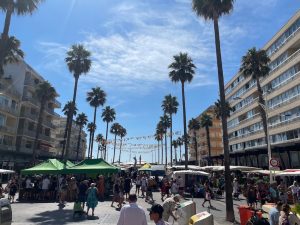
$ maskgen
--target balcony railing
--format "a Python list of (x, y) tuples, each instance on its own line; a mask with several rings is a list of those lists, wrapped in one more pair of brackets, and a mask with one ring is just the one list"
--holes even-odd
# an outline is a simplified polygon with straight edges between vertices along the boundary
[(297, 116), (286, 120), (275, 123), (276, 124), (269, 125), (270, 128), (274, 128), (284, 126), (293, 122), (299, 121), (300, 120), (300, 116)]
[(0, 131), (5, 132), (12, 133), (10, 134), (15, 134), (16, 132), (16, 127), (4, 126), (0, 126)]
[(16, 147), (11, 145), (0, 144), (0, 152), (2, 150), (11, 151), (15, 151), (16, 149)]
[(28, 96), (23, 96), (22, 100), (24, 101), (28, 101), (32, 103), (37, 106), (40, 106), (40, 104), (38, 100), (32, 97)]
[(10, 106), (2, 104), (0, 104), (0, 111), (4, 111), (11, 114), (16, 116), (18, 115), (18, 111), (17, 108), (13, 108)]
[(20, 116), (25, 118), (29, 118), (35, 121), (38, 119), (38, 115), (36, 114), (32, 114), (27, 111), (21, 111)]

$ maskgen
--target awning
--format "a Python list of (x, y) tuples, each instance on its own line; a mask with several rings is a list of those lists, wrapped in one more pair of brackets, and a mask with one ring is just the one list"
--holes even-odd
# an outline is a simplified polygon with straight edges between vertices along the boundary
[(182, 175), (186, 174), (193, 175), (197, 175), (208, 176), (211, 174), (202, 171), (186, 170), (181, 170), (177, 171), (174, 171), (173, 174), (176, 175)]
[(11, 174), (16, 172), (12, 170), (10, 170), (0, 169), (0, 174)]

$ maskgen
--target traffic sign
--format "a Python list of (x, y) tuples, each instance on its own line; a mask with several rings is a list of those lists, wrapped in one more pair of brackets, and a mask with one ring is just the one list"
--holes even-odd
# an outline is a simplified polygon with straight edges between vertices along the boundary
[(269, 162), (270, 166), (273, 167), (279, 167), (279, 160), (274, 158), (271, 158)]

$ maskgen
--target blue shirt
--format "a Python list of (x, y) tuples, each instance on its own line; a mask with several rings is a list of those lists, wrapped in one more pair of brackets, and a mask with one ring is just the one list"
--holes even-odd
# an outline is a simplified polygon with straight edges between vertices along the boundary
[(270, 225), (278, 225), (279, 223), (279, 219), (280, 213), (276, 207), (275, 207), (271, 208), (271, 209), (269, 213), (269, 215), (270, 221), (269, 219)]

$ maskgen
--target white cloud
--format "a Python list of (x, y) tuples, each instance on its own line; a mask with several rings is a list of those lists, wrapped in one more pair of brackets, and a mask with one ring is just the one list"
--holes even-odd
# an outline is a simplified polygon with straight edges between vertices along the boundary
[[(168, 11), (162, 9), (152, 8), (148, 5), (141, 2), (128, 4), (120, 4), (111, 9), (112, 18), (104, 25), (108, 31), (106, 35), (94, 33), (85, 33), (85, 37), (82, 43), (92, 52), (93, 62), (91, 72), (81, 81), (87, 84), (101, 85), (107, 89), (115, 89), (144, 94), (160, 86), (169, 82), (168, 71), (168, 65), (171, 63), (173, 55), (183, 52), (188, 52), (194, 60), (197, 67), (197, 74), (207, 74), (212, 71), (215, 71), (215, 53), (213, 29), (212, 24), (207, 24), (201, 19), (196, 17), (191, 11), (191, 6), (187, 4), (174, 4), (173, 8)], [(67, 47), (56, 43), (52, 43), (40, 42), (41, 50), (45, 52), (45, 59), (51, 63), (46, 63), (47, 68), (56, 68), (61, 69)], [(222, 36), (222, 42), (229, 46), (235, 38), (244, 34), (244, 30), (237, 26), (232, 29), (224, 24), (221, 25)], [(215, 85), (216, 78), (204, 75), (196, 75), (193, 86)]]

